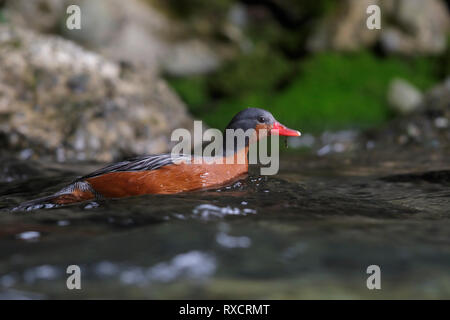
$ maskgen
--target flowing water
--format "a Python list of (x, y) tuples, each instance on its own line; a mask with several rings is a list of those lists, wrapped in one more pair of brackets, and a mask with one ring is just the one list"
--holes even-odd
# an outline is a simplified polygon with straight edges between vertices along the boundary
[[(151, 195), (79, 204), (65, 207), (14, 213), (10, 209), (22, 201), (54, 191), (78, 175), (85, 174), (96, 167), (91, 165), (52, 165), (3, 159), (0, 168), (0, 298), (240, 298), (270, 299), (329, 298), (450, 298), (450, 168), (448, 154), (435, 154), (420, 151), (406, 154), (380, 153), (318, 157), (307, 155), (283, 155), (278, 176), (260, 177), (254, 169), (248, 177), (229, 186), (218, 189), (173, 195)], [(381, 290), (369, 290), (366, 285), (367, 269), (371, 264), (381, 267)], [(66, 284), (68, 265), (78, 265), (81, 269), (81, 290), (68, 290)]]

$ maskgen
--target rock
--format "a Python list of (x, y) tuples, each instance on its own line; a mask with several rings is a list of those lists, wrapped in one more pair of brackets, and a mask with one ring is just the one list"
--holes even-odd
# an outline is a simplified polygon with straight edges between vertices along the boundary
[[(431, 0), (427, 1), (417, 0), (379, 0), (375, 1), (365, 0), (346, 0), (340, 2), (335, 13), (324, 18), (313, 35), (308, 39), (308, 48), (312, 51), (321, 51), (329, 49), (344, 51), (355, 51), (367, 47), (371, 47), (379, 43), (384, 51), (389, 53), (416, 54), (438, 54), (444, 52), (446, 48), (446, 39), (450, 26), (450, 18), (448, 10), (443, 0)], [(381, 29), (369, 30), (365, 24), (368, 17), (366, 10), (368, 6), (374, 4), (381, 8)]]
[(231, 7), (228, 13), (228, 19), (230, 23), (238, 27), (243, 28), (247, 26), (249, 20), (246, 8), (245, 6), (239, 3), (234, 3)]
[(54, 32), (58, 27), (61, 22), (61, 17), (65, 17), (65, 11), (67, 7), (64, 1), (58, 0), (41, 0), (37, 1), (15, 0), (7, 0), (3, 1), (4, 8), (2, 8), (5, 18), (11, 25), (22, 26), (26, 25), (29, 29), (37, 30), (44, 33)]
[[(151, 4), (136, 0), (123, 1), (119, 0), (40, 0), (39, 3), (27, 0), (6, 0), (5, 15), (12, 25), (21, 26), (41, 32), (57, 33), (105, 56), (117, 62), (126, 62), (132, 64), (136, 67), (143, 68), (154, 75), (167, 71), (179, 75), (208, 72), (220, 65), (221, 60), (214, 45), (188, 34), (186, 26), (180, 21), (172, 19), (163, 14)], [(81, 14), (81, 30), (68, 30), (65, 25), (68, 16), (65, 11), (67, 7), (72, 4), (80, 5)]]
[(398, 78), (391, 81), (388, 91), (388, 102), (394, 111), (400, 114), (408, 114), (413, 112), (418, 109), (423, 100), (423, 96), (421, 92), (407, 81), (403, 79), (398, 79)]
[(436, 128), (442, 129), (446, 129), (449, 125), (449, 120), (447, 118), (441, 117), (437, 117), (434, 122)]
[(59, 37), (39, 35), (29, 30), (0, 25), (0, 148), (17, 151), (28, 150), (25, 155), (35, 158), (43, 157), (56, 159), (60, 161), (77, 159), (84, 160), (109, 161), (131, 155), (163, 152), (169, 149), (171, 133), (173, 129), (181, 127), (191, 128), (192, 122), (183, 104), (163, 80), (150, 74), (111, 61)]

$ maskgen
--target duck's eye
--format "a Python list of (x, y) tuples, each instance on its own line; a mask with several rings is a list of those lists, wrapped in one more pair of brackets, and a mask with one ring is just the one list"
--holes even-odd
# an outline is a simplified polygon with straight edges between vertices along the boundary
[(266, 118), (262, 116), (260, 116), (259, 118), (258, 116), (258, 121), (261, 123), (265, 123), (266, 122)]

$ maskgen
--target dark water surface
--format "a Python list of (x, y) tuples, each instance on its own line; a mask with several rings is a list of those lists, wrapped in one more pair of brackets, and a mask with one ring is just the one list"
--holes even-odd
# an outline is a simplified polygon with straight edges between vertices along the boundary
[[(4, 159), (0, 166), (0, 298), (287, 298), (450, 298), (450, 167), (448, 153), (435, 154), (420, 151), (406, 154), (374, 154), (319, 157), (300, 155), (283, 155), (279, 175), (260, 178), (255, 172), (231, 186), (215, 190), (172, 195), (151, 195), (28, 212), (12, 212), (8, 209), (25, 200), (54, 191), (78, 175), (85, 174), (96, 167), (85, 165), (49, 165)], [(80, 265), (82, 272), (82, 290), (68, 290), (66, 286), (66, 267), (73, 264)], [(366, 268), (373, 264), (381, 266), (382, 290), (368, 290), (366, 286)]]

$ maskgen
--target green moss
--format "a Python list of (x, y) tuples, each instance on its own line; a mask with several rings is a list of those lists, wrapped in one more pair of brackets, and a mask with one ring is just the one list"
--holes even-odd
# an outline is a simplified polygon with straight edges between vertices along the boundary
[(363, 128), (378, 126), (391, 116), (386, 100), (387, 90), (390, 80), (396, 77), (404, 78), (423, 90), (432, 85), (436, 80), (433, 60), (426, 58), (379, 58), (368, 52), (353, 54), (324, 53), (312, 56), (299, 63), (287, 60), (280, 54), (263, 49), (251, 55), (245, 56), (226, 66), (220, 71), (213, 75), (201, 77), (178, 79), (172, 79), (171, 83), (191, 109), (194, 115), (204, 120), (211, 126), (223, 128), (234, 113), (246, 107), (261, 107), (269, 110), (282, 122), (294, 128), (315, 132), (327, 129), (339, 129), (352, 127)]
[(7, 22), (6, 19), (4, 12), (1, 8), (0, 11), (0, 24), (6, 23)]

